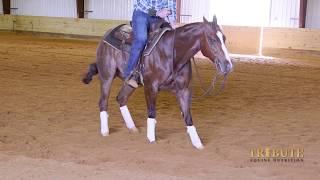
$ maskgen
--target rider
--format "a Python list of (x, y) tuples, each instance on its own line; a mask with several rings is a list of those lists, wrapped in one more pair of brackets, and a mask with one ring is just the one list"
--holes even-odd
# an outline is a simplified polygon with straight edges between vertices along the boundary
[(157, 19), (162, 18), (168, 20), (172, 27), (175, 28), (176, 16), (176, 0), (134, 0), (134, 10), (132, 18), (132, 24), (133, 28), (134, 38), (132, 45), (127, 67), (124, 72), (125, 82), (132, 87), (137, 88), (138, 85), (134, 77), (132, 77), (134, 69), (140, 57), (142, 52), (144, 49), (147, 42), (149, 25)]

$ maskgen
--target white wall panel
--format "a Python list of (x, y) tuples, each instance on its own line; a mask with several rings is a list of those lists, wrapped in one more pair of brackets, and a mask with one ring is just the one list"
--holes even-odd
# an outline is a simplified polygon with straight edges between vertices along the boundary
[[(99, 0), (101, 1), (93, 0), (85, 0), (85, 11), (89, 11), (86, 13), (86, 17), (90, 19), (104, 19), (125, 20), (131, 20), (133, 11), (133, 0)], [(181, 14), (183, 15), (181, 18), (182, 22), (187, 23), (191, 22), (202, 21), (203, 16), (209, 17), (209, 9), (210, 0), (200, 0), (196, 1), (192, 0), (182, 0)]]
[(184, 23), (198, 22), (202, 22), (203, 16), (209, 18), (210, 10), (210, 0), (196, 0), (198, 1), (192, 0), (181, 0), (181, 22)]
[(93, 19), (102, 19), (123, 20), (131, 20), (133, 11), (133, 0), (85, 0), (85, 11), (91, 11), (86, 13), (86, 18)]
[(299, 27), (299, 18), (300, 4), (300, 0), (271, 0), (270, 22), (269, 26), (276, 27)]
[(249, 26), (264, 26), (268, 25), (269, 21), (270, 7), (270, 0), (210, 0), (210, 16), (216, 14), (220, 25), (221, 24), (226, 25)]
[(307, 5), (307, 9), (306, 26), (308, 28), (320, 28), (320, 1), (318, 0), (308, 0)]
[(61, 17), (77, 17), (76, 8), (76, 1), (74, 0), (11, 0), (11, 7), (14, 8), (18, 8), (16, 9), (12, 9), (11, 12), (12, 14), (17, 15), (40, 16)]
[(0, 14), (3, 14), (3, 7), (2, 0), (0, 0)]

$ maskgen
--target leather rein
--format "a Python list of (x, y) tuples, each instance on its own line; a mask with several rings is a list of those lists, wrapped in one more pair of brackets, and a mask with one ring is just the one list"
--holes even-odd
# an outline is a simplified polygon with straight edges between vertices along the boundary
[[(193, 97), (193, 99), (199, 100), (211, 95), (212, 96), (216, 96), (220, 94), (224, 89), (226, 80), (227, 80), (227, 73), (224, 74), (217, 72), (213, 78), (210, 85), (207, 89), (204, 87), (204, 83), (203, 83), (202, 79), (198, 70), (198, 66), (197, 65), (194, 57), (192, 57), (192, 60), (194, 65), (197, 78), (199, 80), (201, 91), (202, 89), (203, 94), (198, 97)], [(218, 91), (213, 94), (212, 93), (212, 92), (215, 88), (216, 83), (219, 78), (222, 77), (223, 75), (223, 78), (219, 91)]]

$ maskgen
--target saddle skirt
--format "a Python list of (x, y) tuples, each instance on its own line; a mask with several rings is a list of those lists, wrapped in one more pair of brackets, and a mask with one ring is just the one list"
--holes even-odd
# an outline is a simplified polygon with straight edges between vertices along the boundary
[[(126, 24), (122, 24), (107, 32), (104, 38), (103, 42), (110, 45), (111, 46), (116, 49), (123, 51), (130, 52), (131, 47), (134, 36), (132, 31), (132, 27), (131, 26)], [(153, 31), (148, 34), (148, 41), (145, 48), (143, 52), (143, 56), (146, 56), (150, 55), (154, 48), (161, 38), (165, 33), (166, 32), (172, 30), (172, 28), (167, 26), (163, 27), (160, 27), (157, 29)]]

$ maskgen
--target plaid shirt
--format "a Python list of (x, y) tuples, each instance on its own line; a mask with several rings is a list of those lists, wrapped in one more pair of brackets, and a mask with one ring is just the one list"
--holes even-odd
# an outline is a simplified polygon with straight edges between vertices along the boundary
[(135, 10), (139, 10), (143, 12), (148, 13), (148, 10), (152, 8), (153, 8), (157, 11), (158, 11), (164, 8), (168, 8), (171, 9), (172, 13), (172, 14), (167, 17), (169, 17), (169, 21), (172, 22), (176, 20), (176, 0), (134, 0), (134, 8)]

